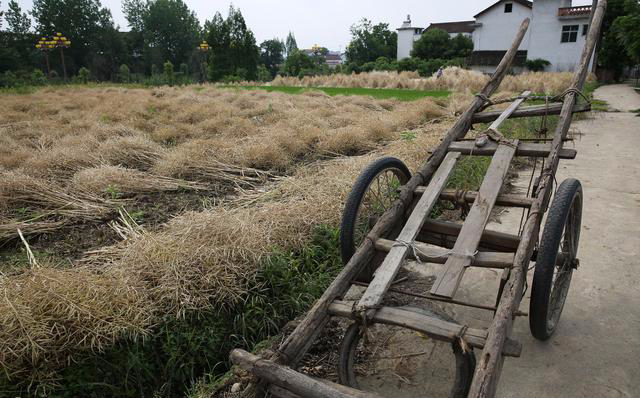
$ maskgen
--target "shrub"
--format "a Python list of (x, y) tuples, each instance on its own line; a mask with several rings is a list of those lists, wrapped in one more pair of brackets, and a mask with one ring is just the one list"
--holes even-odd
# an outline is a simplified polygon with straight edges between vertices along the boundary
[(174, 66), (170, 61), (166, 61), (163, 66), (164, 76), (165, 82), (170, 85), (173, 85), (175, 79), (174, 70)]
[(263, 82), (267, 82), (272, 80), (272, 78), (271, 74), (267, 68), (263, 65), (259, 65), (257, 71), (257, 80)]
[(118, 77), (120, 82), (125, 83), (129, 83), (131, 80), (131, 76), (129, 67), (125, 64), (122, 64), (119, 68)]
[(551, 64), (548, 60), (539, 58), (538, 59), (528, 60), (526, 62), (526, 67), (531, 71), (535, 72), (539, 72), (544, 71), (545, 67)]
[(48, 82), (47, 81), (45, 74), (39, 69), (34, 69), (30, 76), (31, 84), (36, 85), (44, 85)]
[(79, 81), (84, 84), (87, 84), (89, 80), (90, 76), (90, 71), (85, 67), (81, 67), (78, 72), (78, 74), (77, 76)]

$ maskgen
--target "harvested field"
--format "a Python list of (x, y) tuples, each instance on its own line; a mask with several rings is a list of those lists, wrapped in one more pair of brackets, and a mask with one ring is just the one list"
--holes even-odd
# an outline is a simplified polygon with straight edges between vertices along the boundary
[[(325, 255), (324, 248), (312, 241), (319, 226), (335, 232), (345, 198), (357, 174), (374, 159), (386, 153), (398, 157), (415, 170), (471, 96), (467, 93), (453, 93), (445, 99), (424, 98), (411, 102), (353, 96), (331, 96), (315, 91), (296, 94), (199, 86), (161, 89), (91, 88), (46, 89), (27, 95), (0, 96), (0, 240), (0, 285), (3, 295), (0, 340), (4, 355), (0, 361), (6, 379), (0, 379), (0, 391), (7, 386), (19, 386), (10, 392), (45, 391), (50, 388), (78, 388), (77, 380), (89, 382), (97, 395), (119, 391), (161, 389), (144, 383), (185, 371), (185, 378), (167, 383), (169, 394), (183, 392), (195, 378), (215, 370), (215, 360), (226, 361), (225, 342), (234, 341), (248, 346), (276, 331), (287, 320), (304, 310), (323, 287), (297, 270)], [(112, 391), (101, 385), (104, 374), (86, 376), (97, 368), (85, 364), (93, 358), (111, 358), (100, 363), (119, 377)], [(167, 374), (158, 374), (153, 367), (135, 380), (140, 385), (128, 386), (129, 369), (142, 367), (146, 361), (156, 361)], [(198, 358), (203, 364), (181, 366), (197, 350), (206, 345), (214, 359)], [(279, 289), (295, 276), (299, 290), (313, 285), (313, 292), (286, 291), (284, 298)], [(71, 256), (59, 249), (60, 242), (82, 248)], [(158, 353), (180, 340), (185, 352)], [(26, 261), (31, 250), (38, 259), (46, 252), (47, 261)], [(269, 305), (274, 296), (287, 302), (276, 308)], [(25, 259), (21, 265), (9, 264), (8, 257)], [(261, 312), (266, 308), (278, 322)], [(17, 239), (19, 227), (26, 239)], [(212, 330), (196, 326), (207, 322)]]
[[(284, 77), (279, 76), (270, 84), (274, 86), (332, 87), (373, 88), (427, 90), (450, 90), (456, 92), (478, 92), (490, 78), (480, 72), (454, 67), (447, 67), (440, 78), (435, 77), (421, 78), (417, 72), (382, 72), (378, 71), (347, 75), (339, 74), (326, 76)], [(572, 74), (568, 72), (533, 72), (517, 75), (507, 76), (501, 85), (500, 89), (506, 91), (521, 92), (525, 90), (532, 90), (539, 93), (559, 93), (565, 90), (570, 84)]]

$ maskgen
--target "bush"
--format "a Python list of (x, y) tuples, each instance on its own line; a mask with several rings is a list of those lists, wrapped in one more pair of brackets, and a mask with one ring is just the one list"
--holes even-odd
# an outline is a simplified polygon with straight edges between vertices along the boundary
[(257, 73), (257, 80), (261, 82), (267, 82), (272, 80), (272, 76), (268, 69), (267, 70), (266, 66), (262, 64), (258, 66)]
[(119, 68), (118, 77), (119, 81), (123, 83), (130, 83), (131, 79), (130, 69), (129, 68), (126, 64), (122, 64)]
[(537, 72), (544, 71), (545, 67), (551, 64), (548, 60), (539, 58), (538, 59), (528, 60), (526, 62), (526, 66), (530, 71)]
[(46, 76), (45, 76), (44, 72), (39, 69), (34, 69), (32, 73), (31, 74), (30, 81), (31, 79), (31, 84), (36, 85), (45, 85), (47, 82)]
[(170, 61), (166, 61), (163, 66), (164, 78), (166, 83), (170, 85), (173, 85), (175, 80), (174, 70), (174, 66)]
[(77, 79), (78, 77), (78, 81), (84, 84), (87, 84), (89, 80), (90, 76), (90, 71), (85, 67), (81, 67), (78, 72)]

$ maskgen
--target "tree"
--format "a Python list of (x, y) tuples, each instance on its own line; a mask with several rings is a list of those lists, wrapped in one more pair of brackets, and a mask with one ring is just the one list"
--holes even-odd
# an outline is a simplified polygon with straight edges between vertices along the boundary
[(257, 69), (260, 53), (252, 31), (248, 28), (240, 11), (231, 6), (226, 20), (217, 12), (213, 19), (205, 23), (206, 36), (210, 47), (209, 76), (212, 81), (222, 80), (225, 76), (234, 76), (252, 80), (257, 78)]
[(283, 54), (285, 50), (285, 44), (280, 40), (274, 37), (274, 39), (263, 41), (260, 46), (261, 53), (260, 56), (260, 60), (261, 62), (271, 74), (272, 77), (275, 77), (279, 66), (284, 62), (284, 58)]
[(145, 7), (140, 8), (140, 4), (134, 3), (133, 12), (129, 17), (137, 26), (140, 22), (136, 13), (140, 12), (142, 16), (142, 23), (146, 56), (150, 57), (151, 63), (162, 63), (168, 60), (175, 65), (188, 61), (189, 56), (195, 49), (200, 39), (200, 29), (199, 22), (194, 12), (181, 0), (149, 0)]
[(465, 58), (469, 56), (473, 49), (473, 43), (471, 39), (463, 35), (459, 34), (453, 38), (450, 37), (449, 33), (441, 29), (435, 28), (426, 31), (414, 44), (412, 56), (426, 60), (440, 59), (449, 60), (456, 58)]
[(373, 62), (380, 57), (395, 58), (397, 51), (397, 33), (393, 32), (388, 29), (388, 24), (382, 23), (375, 25), (365, 18), (351, 27), (352, 40), (347, 47), (346, 54), (348, 62), (361, 65), (367, 62)]
[(31, 27), (31, 21), (29, 17), (26, 13), (22, 13), (22, 11), (19, 5), (15, 0), (11, 0), (8, 4), (8, 9), (5, 16), (8, 26), (9, 31), (15, 35), (18, 35), (23, 37), (27, 35)]
[(285, 43), (285, 47), (286, 57), (288, 57), (298, 51), (298, 48), (297, 43), (295, 37), (291, 31), (290, 31), (286, 39)]
[(622, 75), (625, 66), (631, 65), (632, 61), (629, 56), (624, 46), (619, 40), (619, 38), (614, 28), (614, 24), (617, 18), (625, 16), (625, 0), (609, 0), (607, 6), (601, 29), (601, 37), (597, 47), (597, 63), (599, 68), (607, 71), (610, 76), (605, 76), (605, 80), (612, 79), (618, 81)]
[(65, 58), (68, 68), (72, 74), (83, 65), (87, 65), (96, 53), (100, 51), (99, 46), (104, 30), (111, 31), (115, 30), (110, 11), (102, 6), (99, 0), (34, 0), (32, 14), (36, 23), (36, 31), (45, 36), (50, 36), (57, 32), (61, 32), (72, 41), (72, 46), (65, 51)]
[(451, 39), (450, 51), (447, 58), (465, 58), (471, 55), (473, 48), (473, 43), (472, 39), (468, 37), (461, 34), (459, 34)]
[(304, 73), (305, 70), (313, 70), (314, 66), (315, 66), (311, 58), (301, 51), (296, 51), (288, 56), (285, 63), (284, 70), (287, 75), (292, 76), (299, 76)]
[(414, 44), (411, 54), (412, 56), (423, 59), (444, 59), (449, 51), (451, 45), (450, 41), (451, 41), (449, 34), (445, 31), (441, 29), (436, 28), (427, 30)]
[(640, 2), (637, 0), (625, 0), (624, 7), (625, 15), (617, 17), (613, 23), (613, 27), (612, 28), (619, 43), (624, 47), (629, 58), (636, 64), (640, 64)]

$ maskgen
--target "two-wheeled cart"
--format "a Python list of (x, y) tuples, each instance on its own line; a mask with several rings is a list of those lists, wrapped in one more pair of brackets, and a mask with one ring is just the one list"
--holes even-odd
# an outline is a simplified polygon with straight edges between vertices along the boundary
[[(587, 40), (570, 88), (559, 97), (544, 97), (544, 105), (520, 106), (533, 97), (529, 91), (521, 93), (505, 110), (487, 112), (486, 107), (493, 104), (490, 99), (509, 69), (529, 24), (529, 19), (524, 20), (511, 47), (506, 53), (490, 80), (452, 127), (422, 167), (412, 176), (400, 159), (382, 158), (363, 171), (347, 201), (343, 217), (341, 246), (345, 267), (270, 359), (264, 359), (239, 349), (231, 352), (232, 362), (257, 376), (257, 391), (283, 397), (379, 397), (374, 393), (358, 390), (353, 368), (355, 348), (368, 327), (375, 324), (393, 325), (413, 330), (434, 339), (451, 343), (457, 362), (454, 384), (450, 395), (454, 397), (494, 397), (505, 356), (520, 356), (521, 344), (510, 338), (513, 322), (519, 310), (530, 262), (535, 262), (529, 313), (530, 328), (534, 337), (545, 341), (553, 334), (559, 319), (574, 269), (578, 266), (577, 254), (583, 198), (580, 182), (572, 178), (553, 186), (559, 159), (573, 159), (576, 155), (576, 150), (564, 148), (573, 113), (590, 110), (589, 103), (578, 103), (581, 89), (585, 81), (605, 10), (606, 0), (594, 1)], [(429, 291), (419, 296), (439, 302), (490, 309), (495, 312), (488, 329), (470, 327), (417, 308), (387, 306), (383, 301), (403, 265), (410, 259), (441, 265), (436, 279)], [(314, 378), (294, 370), (330, 319), (337, 316), (353, 320), (343, 339), (339, 367), (340, 384)], [(454, 297), (468, 267), (494, 268), (503, 272), (495, 307), (467, 303)], [(478, 192), (458, 192), (444, 188), (462, 154), (493, 157)], [(500, 131), (501, 124), (508, 118), (560, 115), (553, 139), (526, 140), (508, 139)], [(512, 160), (518, 156), (542, 158), (544, 163), (528, 196), (501, 193)], [(487, 230), (486, 226), (495, 205), (524, 208), (527, 214), (518, 235)], [(429, 215), (438, 200), (464, 202), (470, 206), (463, 224), (430, 219)], [(491, 123), (484, 133), (470, 140), (464, 140), (473, 123)], [(359, 300), (345, 301), (345, 293), (354, 285), (367, 287)], [(539, 231), (546, 212), (545, 224), (541, 237)], [(483, 350), (477, 359), (474, 348)]]

